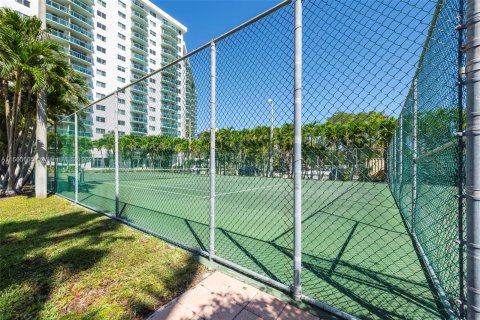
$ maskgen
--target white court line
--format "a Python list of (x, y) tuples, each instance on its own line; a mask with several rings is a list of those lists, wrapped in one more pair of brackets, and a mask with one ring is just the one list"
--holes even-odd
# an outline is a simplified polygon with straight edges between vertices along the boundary
[[(211, 197), (209, 196), (200, 196), (183, 193), (174, 192), (151, 188), (147, 188), (125, 184), (122, 184), (121, 187), (123, 186), (136, 189), (140, 189), (144, 190), (155, 191), (172, 194), (184, 195), (186, 196), (207, 199)], [(282, 183), (282, 184), (271, 185), (267, 186), (247, 189), (240, 190), (236, 191), (221, 193), (216, 193), (215, 196), (227, 195), (231, 194), (235, 194), (252, 191), (256, 190), (265, 189), (277, 187), (286, 185), (286, 183)], [(205, 190), (195, 189), (181, 188), (187, 190), (192, 190), (203, 191)], [(114, 183), (109, 182), (105, 182), (105, 184), (115, 185), (114, 184)], [(163, 187), (164, 186), (152, 185), (151, 186)]]
[(228, 192), (222, 193), (216, 193), (216, 196), (222, 195), (226, 195), (239, 193), (251, 191), (263, 189), (272, 188), (285, 185), (287, 183), (283, 183), (281, 184), (280, 184), (269, 186), (260, 187), (248, 189), (245, 189), (237, 191)]
[[(209, 198), (209, 197), (193, 195), (185, 193), (181, 193), (168, 191), (156, 189), (139, 187), (138, 186), (134, 186), (122, 184), (120, 187), (126, 187), (130, 188), (146, 190), (153, 191), (158, 191), (158, 192), (174, 194), (192, 197), (199, 198)], [(109, 182), (105, 182), (105, 184), (115, 185), (114, 184), (114, 183)]]
[[(129, 183), (139, 183), (142, 185), (148, 186), (163, 187), (178, 189), (190, 190), (201, 191), (209, 191), (209, 187), (208, 185), (208, 189), (204, 189), (192, 188), (181, 187), (166, 185), (150, 184), (142, 183), (142, 182), (138, 180), (133, 180), (135, 181), (130, 180)], [(125, 181), (120, 183), (125, 183)]]

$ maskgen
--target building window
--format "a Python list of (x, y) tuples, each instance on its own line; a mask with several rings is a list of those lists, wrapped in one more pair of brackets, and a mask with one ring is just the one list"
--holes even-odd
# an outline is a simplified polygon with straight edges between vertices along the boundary
[(156, 51), (155, 51), (151, 49), (149, 50), (150, 54), (155, 55), (156, 55)]
[(106, 49), (102, 47), (97, 45), (96, 49), (98, 49), (96, 50), (102, 53), (106, 53)]
[(149, 33), (154, 36), (156, 36), (156, 32), (155, 32), (152, 30), (150, 30)]
[(101, 41), (105, 42), (106, 41), (106, 37), (99, 34), (97, 34), (96, 37), (98, 39)]
[(123, 120), (118, 120), (118, 125), (120, 125), (124, 126), (125, 125), (125, 121)]
[(150, 10), (150, 14), (154, 17), (156, 18), (157, 17), (156, 13)]
[(150, 24), (154, 27), (156, 27), (156, 23), (155, 22), (150, 20)]
[(155, 41), (150, 39), (150, 44), (156, 46), (156, 42)]
[(96, 59), (98, 63), (105, 65), (106, 64), (106, 60), (101, 58), (97, 57), (97, 59)]
[(16, 0), (16, 2), (21, 4), (27, 7), (30, 7), (30, 1), (26, 0)]
[(101, 99), (101, 98), (105, 97), (105, 94), (97, 93), (96, 92), (96, 97), (97, 99)]
[(156, 93), (156, 89), (153, 87), (151, 87), (149, 88), (151, 93)]
[(151, 116), (149, 116), (149, 120), (151, 121), (155, 121), (156, 120), (155, 117)]
[(100, 128), (96, 128), (96, 133), (99, 134), (105, 134), (105, 129)]
[(125, 110), (119, 109), (118, 111), (119, 115), (125, 115), (126, 114)]
[(106, 87), (106, 83), (100, 81), (96, 81), (96, 85), (99, 87), (104, 88)]
[(119, 98), (117, 99), (119, 100), (117, 100), (119, 104), (125, 104), (126, 103), (125, 99)]
[(120, 33), (118, 33), (118, 37), (123, 40), (127, 39), (126, 38), (126, 36)]
[(117, 55), (117, 58), (122, 61), (126, 61), (126, 58), (125, 57), (121, 55)]
[(103, 0), (98, 0), (98, 2), (101, 6), (106, 8), (106, 2), (102, 1)]
[(154, 83), (155, 84), (156, 83), (156, 79), (152, 78), (150, 78), (149, 81), (150, 83)]
[(106, 26), (103, 24), (99, 22), (96, 23), (98, 24), (96, 24), (98, 28), (103, 29), (101, 30), (106, 30)]
[(126, 47), (125, 46), (121, 44), (117, 44), (117, 46), (120, 50), (125, 51), (126, 51)]
[(96, 105), (96, 110), (105, 111), (106, 110), (106, 106), (104, 105)]
[(150, 101), (150, 102), (155, 103), (156, 102), (156, 98), (152, 97), (149, 97)]
[(98, 122), (105, 123), (105, 117), (96, 116), (96, 121)]
[(125, 72), (125, 68), (121, 66), (117, 66), (117, 70), (121, 72)]
[(151, 131), (155, 131), (156, 130), (155, 126), (149, 126), (149, 128)]
[(126, 8), (126, 4), (123, 2), (119, 0), (118, 2), (119, 4), (122, 8)]
[(126, 29), (126, 25), (120, 22), (118, 22), (118, 26), (122, 29), (125, 30)]
[(105, 19), (106, 19), (106, 14), (98, 10), (97, 11), (97, 16), (99, 16)]
[(98, 69), (96, 70), (96, 74), (102, 76), (106, 76), (106, 72), (102, 70)]
[(153, 107), (149, 107), (149, 111), (152, 112), (156, 112), (156, 109)]
[(156, 65), (156, 61), (152, 59), (149, 59), (149, 61), (151, 64)]
[(122, 77), (119, 77), (118, 75), (117, 80), (118, 81), (122, 83), (125, 83), (126, 81), (126, 79)]
[(126, 18), (126, 14), (125, 14), (120, 11), (118, 11), (118, 15), (122, 18), (125, 19)]

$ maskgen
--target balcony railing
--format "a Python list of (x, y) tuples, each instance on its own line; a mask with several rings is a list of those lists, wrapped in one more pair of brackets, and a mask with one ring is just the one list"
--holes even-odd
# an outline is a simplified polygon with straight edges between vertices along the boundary
[(146, 48), (143, 46), (135, 42), (133, 42), (132, 45), (133, 47), (138, 49), (148, 54), (147, 48)]
[(70, 42), (90, 51), (92, 51), (92, 47), (90, 44), (76, 38), (72, 36), (69, 36), (63, 33), (50, 28), (46, 30), (48, 31), (47, 32), (52, 35)]
[(75, 11), (71, 10), (68, 8), (56, 2), (51, 0), (47, 0), (46, 3), (49, 6), (65, 13), (79, 20), (87, 25), (93, 28), (93, 24), (92, 20)]
[(147, 129), (144, 127), (135, 127), (133, 125), (131, 131), (135, 133), (142, 133), (146, 134), (147, 133)]
[(148, 34), (148, 28), (145, 26), (135, 21), (133, 21), (132, 24), (132, 29), (135, 29), (136, 28), (143, 31), (144, 32)]
[(147, 124), (147, 122), (148, 122), (146, 118), (142, 117), (131, 117), (131, 121), (133, 122), (137, 122)]
[(90, 63), (92, 63), (92, 58), (88, 56), (81, 53), (77, 52), (73, 50), (69, 50), (69, 55), (73, 57), (77, 58), (83, 61)]
[(53, 15), (49, 13), (46, 14), (46, 19), (52, 21), (61, 25), (69, 28), (83, 35), (84, 35), (90, 39), (92, 39), (92, 33), (89, 31), (73, 23), (71, 23), (55, 15)]
[(92, 71), (86, 68), (76, 64), (72, 63), (71, 64), (71, 65), (73, 69), (90, 76), (92, 76)]
[(71, 4), (72, 3), (76, 5), (81, 8), (87, 12), (91, 14), (93, 14), (93, 9), (90, 7), (81, 2), (82, 1), (76, 0), (71, 0)]
[(142, 113), (146, 113), (144, 114), (148, 113), (148, 110), (146, 108), (137, 106), (132, 106), (131, 109), (131, 111), (139, 112)]

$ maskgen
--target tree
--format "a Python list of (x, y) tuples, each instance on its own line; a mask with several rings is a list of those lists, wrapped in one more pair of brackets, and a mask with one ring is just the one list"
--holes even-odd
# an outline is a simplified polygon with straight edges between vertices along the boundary
[(3, 106), (1, 113), (5, 120), (0, 129), (0, 141), (6, 141), (0, 145), (5, 164), (0, 167), (0, 194), (4, 193), (8, 195), (14, 194), (23, 187), (34, 168), (35, 162), (34, 151), (37, 95), (41, 89), (47, 92), (46, 100), (48, 105), (47, 114), (51, 115), (71, 111), (84, 101), (84, 92), (85, 84), (71, 68), (61, 50), (61, 46), (51, 40), (42, 28), (42, 22), (35, 17), (25, 17), (12, 10), (4, 8), (0, 10), (0, 102)]

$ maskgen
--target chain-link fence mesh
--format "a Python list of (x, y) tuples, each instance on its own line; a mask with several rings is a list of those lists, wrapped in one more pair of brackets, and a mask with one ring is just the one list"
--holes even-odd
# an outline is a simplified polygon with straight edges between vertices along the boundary
[[(303, 78), (302, 145), (302, 291), (308, 301), (320, 301), (360, 318), (390, 318), (428, 319), (448, 317), (449, 308), (458, 314), (460, 300), (457, 209), (458, 155), (455, 134), (458, 125), (457, 74), (457, 15), (459, 10), (456, 0), (425, 1), (355, 1), (303, 0)], [(139, 47), (132, 46), (131, 64), (132, 84), (97, 102), (77, 114), (77, 136), (75, 140), (75, 115), (66, 117), (57, 126), (54, 152), (57, 156), (49, 171), (55, 182), (50, 184), (50, 190), (177, 244), (202, 253), (285, 287), (293, 287), (294, 217), (293, 149), (294, 141), (294, 6), (286, 2), (244, 26), (178, 60), (179, 44), (170, 32), (165, 34), (161, 70), (147, 76), (149, 63)]]

